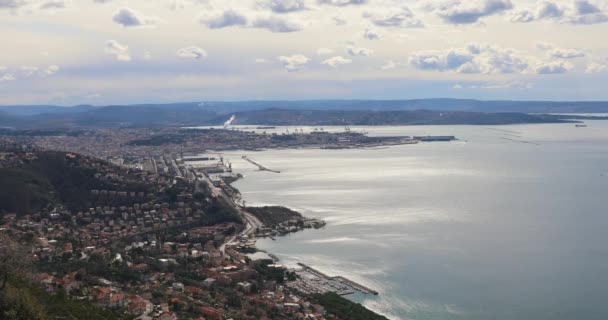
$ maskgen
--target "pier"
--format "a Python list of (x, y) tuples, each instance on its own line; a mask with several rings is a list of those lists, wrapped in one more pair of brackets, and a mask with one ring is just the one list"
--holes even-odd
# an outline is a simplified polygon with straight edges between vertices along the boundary
[(303, 285), (304, 289), (313, 292), (318, 292), (329, 291), (334, 292), (340, 295), (346, 295), (358, 292), (365, 294), (379, 295), (378, 292), (365, 286), (341, 276), (332, 277), (303, 263), (298, 262), (298, 265), (302, 267), (304, 272), (311, 276), (305, 278), (312, 279), (311, 282), (315, 288), (311, 288), (310, 284)]
[(275, 173), (279, 173), (281, 172), (277, 170), (273, 170), (262, 165), (249, 158), (246, 156), (242, 156), (242, 158), (255, 166), (261, 171), (267, 171)]

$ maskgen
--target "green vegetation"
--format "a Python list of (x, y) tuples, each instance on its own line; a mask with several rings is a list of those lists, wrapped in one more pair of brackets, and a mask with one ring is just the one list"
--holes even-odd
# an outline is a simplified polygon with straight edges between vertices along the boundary
[(254, 215), (263, 222), (264, 225), (269, 226), (274, 226), (287, 221), (294, 219), (302, 218), (301, 214), (288, 208), (280, 206), (266, 206), (262, 207), (247, 207), (246, 210)]
[(325, 308), (328, 313), (335, 315), (341, 319), (356, 320), (389, 320), (385, 317), (377, 314), (369, 310), (360, 304), (348, 300), (334, 293), (328, 293), (324, 294), (318, 294), (313, 297)]
[(30, 320), (63, 319), (128, 319), (117, 317), (110, 312), (97, 307), (87, 302), (70, 300), (63, 294), (51, 295), (24, 280), (13, 280), (14, 284), (10, 283), (4, 289), (0, 291), (0, 318), (8, 320)]

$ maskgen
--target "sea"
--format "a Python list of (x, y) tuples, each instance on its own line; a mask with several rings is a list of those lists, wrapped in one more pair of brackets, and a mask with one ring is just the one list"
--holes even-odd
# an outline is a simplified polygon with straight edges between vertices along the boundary
[[(330, 275), (340, 275), (379, 291), (379, 296), (356, 294), (347, 297), (390, 319), (534, 319), (608, 319), (608, 121), (586, 121), (587, 127), (576, 127), (572, 123), (495, 126), (387, 126), (346, 128), (374, 136), (455, 135), (458, 141), (421, 143), (413, 145), (341, 150), (297, 149), (223, 152), (224, 158), (232, 162), (234, 171), (245, 176), (233, 185), (239, 189), (248, 206), (282, 205), (327, 222), (324, 228), (296, 233), (275, 239), (259, 239), (258, 247), (278, 256), (283, 264), (294, 266), (300, 261)], [(279, 127), (262, 131), (282, 132), (343, 131), (344, 127)], [(240, 158), (244, 155), (280, 173), (261, 171)], [(241, 130), (257, 130), (242, 126)]]

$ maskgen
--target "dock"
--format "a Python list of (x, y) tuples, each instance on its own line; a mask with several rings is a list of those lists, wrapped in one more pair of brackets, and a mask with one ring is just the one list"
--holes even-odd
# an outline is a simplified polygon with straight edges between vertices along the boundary
[(273, 170), (262, 165), (249, 158), (246, 156), (242, 156), (242, 158), (255, 166), (261, 171), (267, 171), (275, 173), (279, 173), (281, 172), (277, 170)]
[[(346, 295), (358, 292), (365, 294), (379, 295), (379, 293), (372, 289), (360, 284), (341, 276), (332, 277), (303, 263), (299, 262), (298, 261), (298, 265), (302, 267), (304, 271), (318, 278), (319, 279), (323, 279), (326, 283), (325, 287), (334, 287), (336, 293), (340, 295)], [(316, 280), (317, 284), (324, 282)]]

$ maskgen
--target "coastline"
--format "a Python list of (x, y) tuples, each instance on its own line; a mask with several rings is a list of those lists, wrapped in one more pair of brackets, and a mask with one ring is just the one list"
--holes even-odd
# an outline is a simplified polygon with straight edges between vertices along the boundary
[[(229, 183), (225, 182), (220, 189), (225, 193), (224, 188), (229, 188), (229, 202), (239, 213), (245, 225), (242, 231), (235, 236), (230, 238), (220, 247), (220, 251), (224, 252), (229, 248), (233, 249), (240, 247), (240, 250), (252, 250), (249, 254), (255, 254), (261, 252), (270, 257), (275, 265), (280, 266), (280, 259), (274, 254), (265, 250), (257, 248), (256, 244), (258, 238), (269, 238), (273, 240), (294, 232), (304, 232), (308, 228), (320, 229), (326, 226), (325, 221), (317, 219), (308, 218), (286, 207), (279, 206), (249, 207), (238, 205), (243, 202), (240, 191), (231, 184), (245, 177), (239, 172), (236, 178), (230, 179)], [(286, 268), (287, 272), (292, 272), (298, 276), (286, 285), (287, 288), (309, 297), (318, 299), (330, 297), (329, 301), (338, 301), (342, 304), (351, 304), (356, 308), (360, 308), (372, 314), (379, 319), (389, 319), (382, 315), (346, 297), (356, 293), (366, 295), (378, 296), (380, 292), (342, 276), (330, 276), (301, 261), (300, 261), (297, 268)], [(269, 208), (277, 208), (282, 211), (289, 211), (293, 215), (297, 214), (297, 219), (287, 219), (297, 225), (295, 221), (312, 223), (306, 227), (302, 226), (287, 230), (281, 233), (268, 233), (269, 229), (276, 231), (276, 225), (267, 228), (262, 222), (263, 217), (258, 214), (251, 214), (252, 209), (267, 209)], [(281, 223), (277, 223), (278, 226), (285, 226)]]

